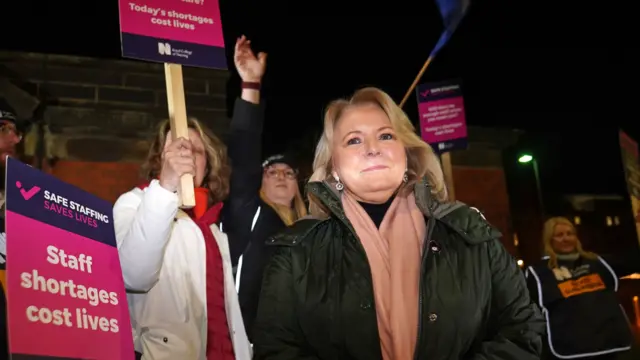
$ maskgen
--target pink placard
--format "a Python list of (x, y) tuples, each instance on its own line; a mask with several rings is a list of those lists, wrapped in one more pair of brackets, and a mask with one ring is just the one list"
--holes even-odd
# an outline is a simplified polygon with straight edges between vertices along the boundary
[(435, 144), (445, 141), (463, 138), (467, 137), (467, 129), (464, 109), (463, 96), (442, 99), (419, 103), (419, 111), (422, 139), (429, 144)]
[(10, 341), (12, 354), (24, 354), (81, 359), (114, 360), (133, 359), (133, 341), (128, 313), (127, 301), (121, 276), (113, 276), (121, 273), (117, 249), (101, 242), (93, 240), (7, 210), (6, 221), (9, 226), (7, 239), (9, 268), (10, 273), (7, 277)]
[(218, 47), (224, 47), (224, 41), (218, 0), (119, 0), (121, 32), (157, 38)]

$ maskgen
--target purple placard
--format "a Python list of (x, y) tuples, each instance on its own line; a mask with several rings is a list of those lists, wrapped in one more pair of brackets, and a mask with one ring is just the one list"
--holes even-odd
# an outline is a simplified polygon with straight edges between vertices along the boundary
[(218, 0), (119, 0), (119, 10), (122, 52), (123, 56), (144, 60), (193, 66), (226, 69), (227, 65), (221, 19)]
[(112, 207), (109, 203), (9, 157), (7, 161), (6, 188), (6, 218), (7, 258), (6, 287), (9, 343), (12, 359), (35, 359), (47, 357), (62, 359), (132, 360), (134, 356), (133, 341), (126, 296), (112, 221)]
[(440, 153), (458, 149), (462, 149), (466, 148), (467, 142), (467, 130), (463, 99), (460, 82), (456, 81), (447, 81), (447, 82), (424, 84), (418, 86), (416, 90), (418, 98), (418, 107), (420, 119), (420, 127), (422, 139), (433, 147), (435, 151)]

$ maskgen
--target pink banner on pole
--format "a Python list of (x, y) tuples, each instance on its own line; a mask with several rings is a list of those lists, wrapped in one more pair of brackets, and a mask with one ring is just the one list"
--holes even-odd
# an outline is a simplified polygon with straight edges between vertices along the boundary
[(227, 57), (224, 45), (224, 41), (219, 4), (219, 0), (119, 0), (120, 33), (123, 56), (142, 60), (199, 67), (222, 69), (227, 69)]
[(218, 0), (119, 0), (121, 32), (161, 39), (219, 47), (224, 47), (224, 41)]
[(420, 120), (424, 140), (429, 143), (436, 143), (459, 138), (463, 138), (467, 136), (467, 131), (465, 119), (464, 106), (462, 97), (456, 97), (428, 102), (419, 104)]
[(417, 89), (421, 136), (423, 140), (433, 146), (436, 151), (443, 152), (466, 147), (467, 139), (467, 129), (463, 98), (460, 86), (457, 82), (451, 81), (435, 84), (422, 84)]

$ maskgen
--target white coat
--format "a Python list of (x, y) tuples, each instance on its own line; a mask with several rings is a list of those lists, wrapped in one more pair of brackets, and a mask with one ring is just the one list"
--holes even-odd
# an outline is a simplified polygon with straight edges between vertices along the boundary
[[(179, 196), (159, 186), (159, 181), (155, 180), (143, 190), (136, 188), (120, 197), (114, 206), (114, 223), (117, 242), (133, 330), (135, 349), (143, 354), (142, 360), (206, 360), (207, 333), (205, 240), (200, 228), (183, 212), (178, 210)], [(211, 225), (211, 230), (217, 242), (223, 259), (225, 307), (236, 359), (247, 360), (252, 359), (252, 350), (245, 331), (234, 283), (227, 236), (215, 225)]]

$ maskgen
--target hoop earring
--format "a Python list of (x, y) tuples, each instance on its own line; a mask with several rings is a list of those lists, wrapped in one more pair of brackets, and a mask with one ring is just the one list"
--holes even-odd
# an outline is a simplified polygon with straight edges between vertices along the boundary
[(402, 179), (405, 184), (408, 182), (408, 174), (405, 172), (404, 176), (403, 174), (403, 179)]
[(341, 182), (339, 177), (337, 176), (335, 176), (335, 180), (337, 181), (335, 185), (336, 190), (338, 191), (342, 191), (344, 189), (344, 185)]

